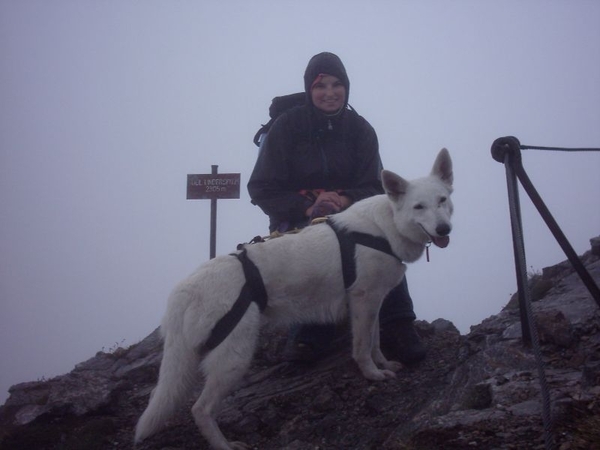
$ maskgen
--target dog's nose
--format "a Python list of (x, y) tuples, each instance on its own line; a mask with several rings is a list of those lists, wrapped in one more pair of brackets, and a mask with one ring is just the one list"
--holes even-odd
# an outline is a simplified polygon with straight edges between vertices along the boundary
[(449, 234), (451, 230), (451, 226), (449, 224), (445, 223), (437, 225), (436, 230), (436, 234), (437, 232), (438, 236), (445, 236)]

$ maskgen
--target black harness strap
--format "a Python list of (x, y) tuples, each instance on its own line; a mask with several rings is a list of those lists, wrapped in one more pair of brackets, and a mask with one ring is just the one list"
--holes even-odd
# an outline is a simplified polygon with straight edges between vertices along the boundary
[(388, 241), (384, 238), (360, 232), (352, 231), (348, 231), (339, 227), (332, 219), (328, 219), (327, 223), (335, 232), (339, 242), (342, 261), (342, 270), (345, 289), (349, 288), (356, 279), (356, 271), (355, 252), (357, 244), (372, 248), (392, 256), (402, 263), (402, 261), (393, 251)]
[(267, 293), (260, 272), (256, 266), (248, 257), (246, 249), (241, 252), (231, 255), (238, 258), (242, 266), (246, 280), (236, 301), (232, 307), (216, 324), (212, 330), (210, 336), (203, 346), (203, 350), (211, 350), (217, 347), (233, 330), (243, 317), (251, 303), (255, 302), (258, 306), (261, 312), (267, 307)]
[[(252, 302), (257, 304), (261, 313), (267, 307), (267, 293), (260, 272), (257, 267), (248, 257), (247, 250), (243, 249), (240, 253), (231, 255), (238, 258), (242, 266), (246, 280), (237, 299), (232, 307), (215, 325), (209, 337), (202, 347), (203, 351), (211, 350), (217, 347), (233, 330), (243, 317)], [(345, 230), (340, 228), (333, 220), (329, 219), (327, 223), (335, 232), (339, 242), (342, 261), (342, 269), (345, 288), (349, 287), (354, 283), (356, 276), (355, 249), (357, 244), (372, 248), (392, 256), (401, 262), (401, 259), (394, 254), (388, 241), (384, 238), (371, 235), (365, 233)]]

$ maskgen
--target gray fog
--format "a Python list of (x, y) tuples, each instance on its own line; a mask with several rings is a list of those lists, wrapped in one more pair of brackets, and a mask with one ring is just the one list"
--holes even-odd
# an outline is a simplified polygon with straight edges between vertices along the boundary
[[(454, 229), (447, 249), (432, 248), (430, 262), (421, 260), (408, 267), (408, 280), (419, 320), (449, 319), (465, 334), (469, 327), (500, 311), (516, 290), (504, 166), (491, 159), (490, 146), (496, 138), (512, 134), (528, 145), (600, 148), (600, 1), (329, 1), (182, 1), (0, 0), (0, 264), (0, 401), (5, 401), (10, 384), (63, 374), (98, 351), (136, 344), (158, 326), (173, 285), (209, 258), (209, 200), (186, 200), (186, 174), (210, 173), (213, 164), (223, 173), (241, 173), (241, 199), (218, 201), (217, 254), (232, 251), (237, 244), (267, 232), (268, 218), (250, 202), (245, 186), (258, 152), (251, 140), (261, 123), (267, 122), (271, 98), (303, 90), (302, 75), (310, 56), (322, 51), (332, 51), (342, 58), (351, 80), (349, 103), (376, 128), (384, 166), (408, 178), (426, 175), (439, 148), (448, 147), (455, 167)], [(578, 254), (589, 248), (589, 238), (600, 234), (600, 154), (572, 153), (523, 151), (523, 166)], [(533, 273), (566, 257), (523, 192), (521, 196), (528, 266)]]

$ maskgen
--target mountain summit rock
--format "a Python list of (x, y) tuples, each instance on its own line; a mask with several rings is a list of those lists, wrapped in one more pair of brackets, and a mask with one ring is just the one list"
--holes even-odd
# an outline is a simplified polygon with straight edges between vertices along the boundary
[[(228, 438), (244, 441), (261, 450), (372, 449), (394, 450), (465, 449), (544, 449), (542, 399), (533, 350), (523, 345), (517, 300), (513, 298), (501, 312), (472, 327), (468, 335), (461, 335), (452, 323), (441, 318), (431, 323), (420, 321), (415, 324), (429, 350), (426, 360), (401, 370), (396, 380), (374, 383), (363, 379), (351, 358), (348, 335), (340, 337), (337, 351), (318, 363), (307, 367), (280, 361), (286, 333), (266, 330), (252, 367), (239, 389), (226, 401), (219, 420)], [(157, 379), (163, 346), (157, 329), (140, 343), (107, 353), (101, 351), (66, 374), (48, 380), (22, 383), (11, 387), (9, 399), (0, 408), (0, 450), (84, 450), (132, 449), (133, 431)], [(554, 438), (559, 450), (600, 449), (600, 309), (567, 260), (531, 277), (529, 281), (546, 376), (550, 391)], [(188, 406), (180, 411), (166, 429), (138, 445), (137, 450), (178, 450), (209, 449), (194, 423), (189, 410), (196, 398), (190, 397)], [(596, 283), (600, 283), (600, 238), (593, 238), (592, 249), (580, 257)], [(486, 301), (484, 295), (473, 302)]]

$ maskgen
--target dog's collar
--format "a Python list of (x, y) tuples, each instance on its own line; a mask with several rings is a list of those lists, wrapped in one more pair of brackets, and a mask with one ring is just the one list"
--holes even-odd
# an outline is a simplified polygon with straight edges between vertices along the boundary
[(385, 238), (355, 231), (351, 231), (341, 228), (330, 217), (326, 222), (335, 232), (339, 242), (342, 261), (342, 271), (344, 280), (344, 284), (346, 288), (353, 284), (356, 278), (356, 268), (354, 256), (355, 252), (355, 248), (357, 244), (371, 248), (387, 254), (402, 262), (402, 261), (393, 251), (389, 243)]

